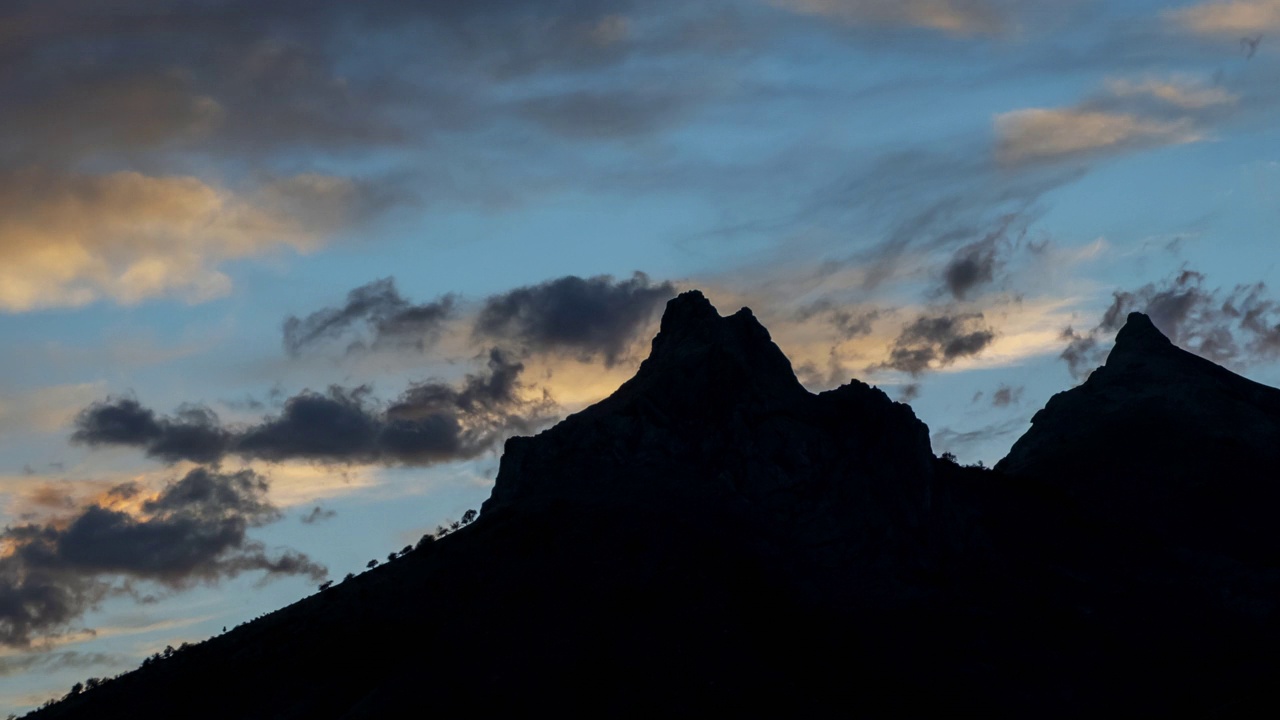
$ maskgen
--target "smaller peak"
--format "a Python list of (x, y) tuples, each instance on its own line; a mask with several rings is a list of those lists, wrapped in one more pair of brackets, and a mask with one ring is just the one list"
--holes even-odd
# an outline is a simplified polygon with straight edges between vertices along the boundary
[(1172, 342), (1157, 328), (1148, 315), (1138, 312), (1131, 312), (1127, 317), (1126, 322), (1117, 334), (1114, 346), (1106, 364), (1112, 364), (1117, 360), (1142, 356), (1174, 347)]
[(1162, 344), (1171, 344), (1170, 340), (1157, 328), (1148, 315), (1140, 312), (1131, 312), (1127, 317), (1125, 325), (1121, 328), (1116, 338), (1117, 347), (1122, 343), (1143, 342), (1156, 342)]

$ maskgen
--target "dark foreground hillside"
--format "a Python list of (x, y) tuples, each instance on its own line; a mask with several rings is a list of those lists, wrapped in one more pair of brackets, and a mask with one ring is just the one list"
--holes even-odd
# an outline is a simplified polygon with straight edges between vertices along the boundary
[[(1186, 439), (1206, 432), (1243, 439), (1230, 445), (1233, 472), (1259, 468), (1221, 495), (1205, 489), (1205, 466), (1153, 451), (1139, 464), (1153, 419), (1107, 386), (1109, 433), (1130, 433), (1121, 467), (1143, 467), (1141, 483), (1108, 474), (1122, 502), (1099, 503), (1106, 491), (1088, 465), (1073, 466), (1075, 475), (1048, 472), (1103, 440), (1077, 431), (1091, 404), (1070, 402), (1109, 376), (1137, 397), (1149, 398), (1166, 379), (1125, 362), (1050, 405), (1000, 473), (934, 459), (925, 426), (905, 406), (858, 382), (815, 396), (797, 383), (789, 363), (748, 310), (722, 318), (699, 293), (688, 293), (670, 302), (650, 358), (616, 394), (536, 437), (509, 441), (492, 497), (475, 524), (282, 610), (36, 713), (39, 718), (337, 718), (438, 716), (452, 712), (628, 716), (785, 713), (789, 716), (891, 717), (965, 712), (994, 716), (1075, 717), (1096, 714), (1223, 717), (1256, 713), (1280, 676), (1276, 603), (1280, 595), (1280, 568), (1271, 549), (1280, 532), (1251, 519), (1245, 532), (1217, 539), (1236, 503), (1271, 503), (1273, 438), (1250, 429), (1280, 416), (1260, 391), (1247, 395), (1221, 368), (1176, 362), (1180, 379), (1214, 414), (1158, 418)], [(1160, 479), (1212, 499), (1213, 521), (1198, 522), (1189, 509), (1171, 501)], [(1118, 358), (1170, 352), (1146, 331), (1121, 335)], [(1159, 500), (1160, 513), (1142, 516), (1144, 492)], [(1077, 415), (1053, 430), (1055, 404)]]

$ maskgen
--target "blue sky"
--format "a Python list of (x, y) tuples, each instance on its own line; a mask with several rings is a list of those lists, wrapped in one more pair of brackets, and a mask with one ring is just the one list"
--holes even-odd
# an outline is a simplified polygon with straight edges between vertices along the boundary
[(7, 4), (0, 12), (0, 502), (7, 524), (0, 559), (0, 706), (20, 710), (65, 692), (76, 680), (120, 673), (166, 645), (198, 640), (293, 600), (408, 543), (487, 498), (503, 437), (531, 432), (610, 393), (641, 361), (665, 299), (700, 287), (724, 313), (751, 306), (815, 392), (859, 377), (910, 403), (932, 430), (934, 449), (970, 462), (999, 460), (1052, 393), (1071, 387), (1101, 361), (1124, 313), (1143, 309), (1178, 343), (1260, 381), (1280, 384), (1275, 230), (1280, 226), (1279, 1), (826, 0), (365, 2), (217, 0), (203, 4), (56, 0)]

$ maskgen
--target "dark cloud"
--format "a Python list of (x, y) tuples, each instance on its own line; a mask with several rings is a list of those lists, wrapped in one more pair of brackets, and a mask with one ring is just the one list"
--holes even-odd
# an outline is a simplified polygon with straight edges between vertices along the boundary
[(346, 334), (356, 325), (365, 325), (372, 332), (369, 342), (373, 348), (410, 346), (423, 350), (437, 339), (440, 331), (453, 313), (454, 297), (447, 295), (434, 302), (417, 305), (411, 303), (400, 295), (393, 278), (387, 277), (351, 290), (344, 306), (319, 310), (301, 318), (292, 315), (284, 321), (283, 340), (286, 352), (293, 357), (323, 341), (337, 338)]
[(943, 290), (957, 300), (965, 300), (972, 291), (992, 283), (1005, 262), (1003, 255), (1008, 249), (1011, 243), (1007, 236), (1011, 226), (1022, 219), (1018, 214), (1009, 214), (1000, 219), (998, 225), (982, 239), (958, 248), (942, 271)]
[[(94, 503), (53, 521), (5, 528), (2, 539), (14, 549), (0, 561), (0, 644), (27, 645), (34, 636), (56, 632), (110, 595), (126, 592), (127, 583), (138, 580), (154, 582), (170, 589), (182, 589), (201, 582), (214, 582), (246, 572), (261, 571), (269, 576), (303, 574), (319, 580), (328, 572), (302, 554), (287, 550), (270, 556), (262, 544), (247, 537), (248, 530), (279, 519), (280, 513), (267, 499), (268, 481), (249, 470), (225, 474), (198, 467), (167, 486), (157, 495), (144, 501), (138, 514)], [(140, 495), (139, 486), (126, 484), (112, 490), (110, 496), (120, 499)]]
[(305, 524), (313, 524), (334, 518), (337, 513), (330, 509), (325, 509), (319, 506), (315, 506), (307, 513), (300, 518), (301, 522)]
[(1107, 343), (1122, 326), (1130, 312), (1143, 312), (1150, 317), (1154, 325), (1174, 343), (1211, 361), (1238, 369), (1280, 358), (1280, 304), (1273, 300), (1265, 283), (1242, 284), (1227, 288), (1209, 288), (1205, 274), (1185, 267), (1162, 281), (1147, 284), (1133, 290), (1115, 290), (1112, 300), (1093, 329), (1083, 333), (1068, 327), (1063, 336), (1069, 343), (1062, 355), (1074, 377), (1081, 377), (1102, 362)]
[(841, 339), (848, 340), (871, 334), (873, 324), (880, 316), (880, 310), (843, 307), (825, 299), (811, 303), (800, 308), (796, 315), (797, 321), (804, 322), (816, 317), (820, 317), (832, 325), (837, 331)]
[(902, 387), (898, 402), (908, 403), (919, 397), (921, 390), (919, 383), (912, 383)]
[(931, 368), (948, 365), (961, 358), (978, 354), (995, 339), (995, 332), (983, 323), (983, 313), (961, 313), (921, 316), (903, 328), (890, 351), (890, 359), (869, 370), (893, 369), (917, 376)]
[(1023, 386), (1011, 387), (1003, 384), (993, 392), (991, 402), (994, 407), (1006, 407), (1013, 404), (1019, 403), (1025, 390)]
[[(171, 462), (186, 460), (214, 463), (229, 455), (272, 461), (302, 460), (326, 463), (371, 463), (419, 465), (473, 458), (489, 450), (508, 435), (531, 431), (552, 418), (554, 404), (548, 397), (527, 401), (520, 396), (522, 365), (500, 349), (490, 350), (485, 371), (468, 375), (457, 385), (436, 382), (416, 383), (385, 407), (374, 399), (368, 386), (349, 388), (331, 386), (325, 393), (306, 391), (285, 400), (280, 413), (249, 426), (232, 428), (221, 426), (211, 411), (184, 409), (174, 418), (161, 417), (131, 398), (103, 401), (81, 411), (73, 439), (92, 445), (120, 445), (140, 448), (151, 456)], [(218, 443), (205, 442), (210, 437), (217, 437)]]
[(1067, 344), (1059, 357), (1067, 363), (1070, 374), (1077, 379), (1086, 377), (1096, 367), (1101, 363), (1105, 356), (1094, 333), (1081, 334), (1069, 325), (1063, 332), (1060, 339), (1066, 340)]
[(331, 386), (327, 394), (307, 393), (288, 399), (281, 414), (243, 432), (234, 450), (241, 455), (275, 461), (301, 459), (325, 462), (360, 462), (419, 465), (471, 458), (486, 452), (509, 434), (525, 432), (545, 420), (549, 402), (525, 402), (517, 394), (522, 366), (497, 349), (490, 352), (487, 373), (468, 375), (459, 387), (435, 382), (413, 385), (383, 411), (374, 405), (363, 387), (353, 391)]
[(234, 450), (245, 455), (275, 461), (290, 459), (372, 461), (377, 457), (376, 442), (381, 427), (375, 411), (368, 403), (369, 388), (365, 386), (349, 389), (332, 385), (326, 393), (304, 392), (287, 400), (281, 413), (245, 430), (237, 440)]
[[(403, 144), (415, 131), (458, 128), (485, 117), (475, 81), (546, 71), (570, 71), (608, 67), (625, 59), (635, 44), (632, 29), (620, 14), (632, 8), (627, 0), (560, 0), (535, 4), (487, 0), (466, 3), (377, 0), (353, 4), (337, 0), (258, 2), (243, 0), (156, 4), (126, 0), (107, 13), (67, 0), (42, 3), (8, 3), (0, 13), (0, 66), (22, 69), (0, 75), (0, 89), (10, 109), (0, 120), (0, 157), (9, 154), (16, 165), (101, 152), (126, 153), (196, 147), (243, 155), (303, 146), (327, 151)], [(353, 52), (360, 52), (360, 62), (349, 62)]]
[(80, 412), (74, 422), (75, 430), (71, 437), (72, 441), (92, 446), (119, 445), (143, 448), (148, 455), (171, 463), (184, 459), (202, 463), (215, 462), (224, 455), (231, 441), (231, 433), (222, 427), (216, 414), (206, 407), (189, 405), (179, 409), (174, 417), (160, 417), (131, 397), (109, 398), (92, 405)]
[(617, 281), (608, 275), (585, 278), (568, 276), (537, 285), (520, 288), (487, 299), (475, 322), (475, 335), (485, 339), (518, 344), (528, 351), (570, 355), (586, 361), (600, 356), (608, 367), (622, 359), (660, 307), (677, 292), (671, 282), (652, 283), (647, 275), (637, 272), (630, 279)]

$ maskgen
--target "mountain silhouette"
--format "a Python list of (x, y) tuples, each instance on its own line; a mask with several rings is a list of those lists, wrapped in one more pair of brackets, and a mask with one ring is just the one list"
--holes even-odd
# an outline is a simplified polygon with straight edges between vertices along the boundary
[(1103, 367), (1096, 369), (1082, 386), (1057, 394), (1033, 418), (1031, 428), (996, 467), (1011, 476), (1034, 478), (1060, 488), (1091, 516), (1099, 521), (1128, 524), (1190, 549), (1225, 553), (1239, 559), (1280, 560), (1280, 528), (1274, 517), (1280, 506), (1280, 390), (1258, 384), (1173, 345), (1142, 313), (1131, 313)]
[(997, 717), (1070, 717), (1125, 714), (1227, 717), (1255, 712), (1280, 674), (1276, 612), (1280, 574), (1265, 516), (1275, 506), (1267, 472), (1280, 394), (1174, 347), (1141, 315), (1131, 316), (1106, 364), (1080, 387), (1055, 396), (995, 472), (933, 457), (927, 428), (907, 406), (858, 381), (817, 395), (802, 388), (785, 356), (748, 309), (723, 318), (699, 292), (671, 299), (647, 360), (614, 394), (538, 435), (508, 440), (491, 496), (474, 524), (280, 610), (36, 712), (39, 718), (354, 718), (546, 712), (613, 717), (748, 715), (900, 717), (965, 713)]

